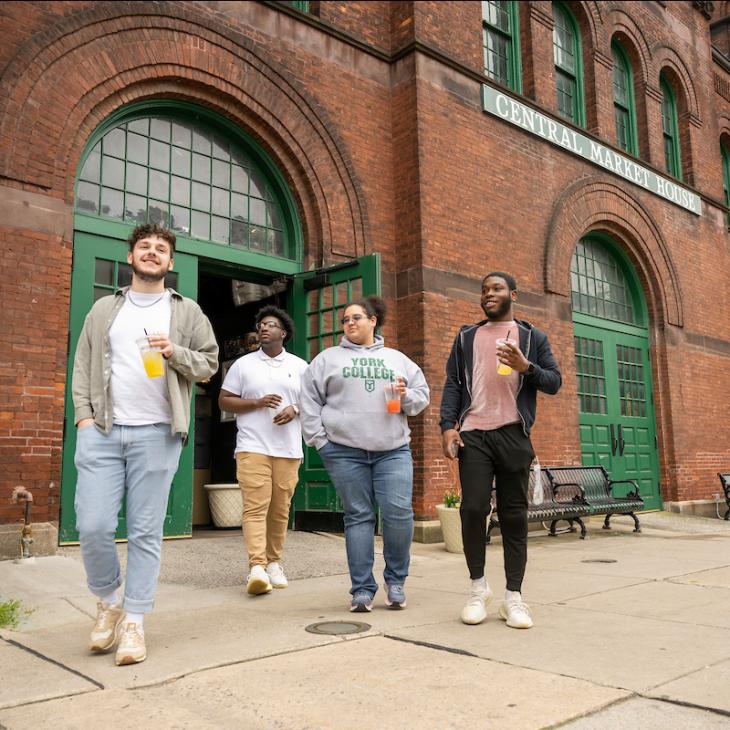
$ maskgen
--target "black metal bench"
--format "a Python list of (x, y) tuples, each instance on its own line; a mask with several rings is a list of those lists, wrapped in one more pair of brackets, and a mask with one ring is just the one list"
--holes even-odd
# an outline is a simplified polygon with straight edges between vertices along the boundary
[(727, 521), (730, 517), (730, 473), (717, 473), (724, 491), (724, 496), (727, 506), (727, 510), (723, 519)]
[[(610, 520), (613, 515), (626, 515), (632, 517), (635, 525), (634, 532), (641, 532), (640, 522), (635, 513), (644, 509), (644, 502), (639, 493), (638, 485), (632, 480), (611, 480), (605, 468), (600, 466), (570, 466), (550, 467), (546, 469), (553, 490), (570, 487), (580, 489), (590, 515), (606, 515), (602, 529), (610, 529)], [(618, 484), (627, 484), (634, 488), (624, 497), (614, 496), (614, 486)]]
[[(590, 514), (589, 508), (584, 499), (582, 490), (578, 487), (571, 485), (560, 486), (556, 488), (551, 485), (547, 468), (542, 468), (541, 473), (541, 482), (542, 490), (535, 490), (535, 472), (531, 469), (528, 485), (528, 522), (550, 522), (549, 535), (556, 536), (556, 526), (559, 521), (568, 521), (570, 532), (575, 532), (574, 522), (580, 524), (580, 539), (584, 539), (586, 532), (586, 528), (581, 518)], [(491, 532), (499, 527), (499, 519), (496, 510), (496, 498), (493, 490), (492, 497), (492, 508), (487, 531), (487, 544), (491, 539)]]

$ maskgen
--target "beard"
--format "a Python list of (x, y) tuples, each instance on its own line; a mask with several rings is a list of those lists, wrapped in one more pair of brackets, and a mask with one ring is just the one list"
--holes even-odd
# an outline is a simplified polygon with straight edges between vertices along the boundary
[(135, 262), (132, 262), (131, 266), (134, 274), (140, 281), (148, 283), (154, 283), (159, 281), (166, 276), (167, 271), (163, 271), (161, 266), (158, 272), (154, 273), (149, 273), (142, 270), (137, 266)]
[(509, 311), (512, 304), (512, 300), (507, 300), (502, 303), (496, 308), (490, 312), (483, 306), (482, 308), (487, 319), (499, 319), (505, 316)]

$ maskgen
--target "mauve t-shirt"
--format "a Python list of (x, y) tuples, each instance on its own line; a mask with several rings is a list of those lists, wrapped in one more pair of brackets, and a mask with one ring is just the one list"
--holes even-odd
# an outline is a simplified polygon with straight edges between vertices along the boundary
[(460, 431), (479, 430), (493, 430), (509, 424), (521, 422), (516, 402), (517, 393), (519, 386), (519, 373), (514, 370), (508, 375), (497, 375), (496, 339), (506, 338), (518, 345), (519, 337), (516, 321), (507, 322), (487, 322), (478, 329), (474, 341), (472, 396), (471, 406)]

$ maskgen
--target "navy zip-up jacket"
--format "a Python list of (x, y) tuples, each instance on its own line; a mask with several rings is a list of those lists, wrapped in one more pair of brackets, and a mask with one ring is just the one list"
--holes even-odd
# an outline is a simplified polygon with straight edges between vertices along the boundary
[[(531, 375), (521, 374), (517, 395), (517, 408), (527, 437), (535, 420), (537, 391), (553, 394), (557, 393), (561, 385), (562, 378), (545, 333), (523, 320), (516, 320), (519, 333), (519, 347), (527, 359), (535, 368)], [(454, 341), (446, 368), (446, 376), (440, 410), (440, 424), (442, 432), (455, 428), (460, 428), (471, 406), (472, 397), (471, 386), (473, 371), (473, 345), (477, 329), (489, 320), (484, 320), (476, 324), (462, 326)]]

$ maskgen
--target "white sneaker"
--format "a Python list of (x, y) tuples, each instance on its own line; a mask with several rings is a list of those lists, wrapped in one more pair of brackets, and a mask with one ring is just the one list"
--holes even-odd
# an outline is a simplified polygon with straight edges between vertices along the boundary
[(263, 566), (259, 565), (255, 565), (251, 567), (250, 573), (247, 579), (247, 593), (251, 595), (261, 595), (272, 591), (272, 585), (269, 576)]
[(101, 601), (97, 601), (97, 614), (96, 621), (90, 636), (90, 643), (89, 647), (92, 652), (99, 653), (104, 652), (112, 648), (116, 643), (119, 637), (120, 625), (122, 621), (124, 613), (121, 604), (106, 605)]
[(473, 625), (480, 624), (487, 617), (487, 608), (493, 597), (493, 593), (485, 579), (485, 577), (480, 579), (471, 581), (470, 595), (461, 613), (461, 621), (466, 624)]
[(146, 659), (146, 648), (144, 636), (144, 632), (138, 624), (133, 622), (128, 622), (123, 624), (122, 631), (115, 657), (115, 662), (117, 666), (128, 665), (141, 662)]
[(507, 591), (504, 603), (499, 608), (499, 615), (501, 619), (505, 620), (509, 627), (521, 629), (530, 629), (533, 625), (529, 607), (524, 603), (519, 592), (511, 592)]
[(276, 562), (272, 562), (266, 567), (266, 572), (270, 580), (270, 582), (273, 588), (282, 589), (288, 587), (288, 581), (284, 572), (280, 564)]

